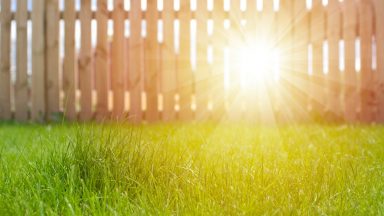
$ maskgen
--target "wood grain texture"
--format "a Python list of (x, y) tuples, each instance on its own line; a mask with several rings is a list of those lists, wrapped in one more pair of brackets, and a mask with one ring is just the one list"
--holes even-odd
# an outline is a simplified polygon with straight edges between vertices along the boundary
[(174, 36), (174, 24), (175, 14), (173, 6), (174, 6), (174, 0), (164, 1), (164, 8), (162, 13), (163, 25), (163, 32), (164, 38), (161, 51), (162, 51), (161, 86), (161, 90), (163, 97), (163, 106), (162, 121), (173, 121), (176, 119), (175, 102), (175, 96), (177, 88), (176, 59)]
[(191, 30), (190, 25), (191, 19), (190, 0), (185, 0), (180, 2), (180, 10), (178, 14), (180, 23), (180, 43), (178, 61), (178, 82), (179, 104), (179, 119), (182, 121), (189, 121), (193, 119), (192, 105), (193, 83), (194, 85), (193, 78), (191, 62)]
[(355, 42), (357, 35), (357, 8), (354, 1), (344, 1), (342, 6), (343, 12), (343, 36), (345, 47), (344, 54), (345, 52), (345, 70), (343, 74), (343, 89), (344, 111), (344, 119), (349, 122), (356, 122), (357, 118), (356, 110), (358, 105), (357, 84), (357, 77), (355, 67), (356, 53)]
[(384, 123), (384, 26), (384, 1), (380, 0), (374, 0), (375, 18), (375, 22), (376, 42), (377, 74), (376, 92), (377, 98), (377, 103), (378, 113), (376, 121), (380, 123)]
[(313, 113), (316, 118), (323, 115), (325, 110), (326, 103), (325, 86), (325, 77), (323, 65), (323, 44), (325, 37), (325, 11), (321, 0), (314, 0), (311, 12), (311, 28), (310, 30), (312, 50), (312, 70), (311, 91), (312, 89), (311, 105)]
[(359, 32), (361, 47), (360, 53), (361, 59), (360, 84), (360, 119), (362, 122), (369, 123), (374, 120), (374, 110), (375, 106), (374, 101), (375, 100), (374, 89), (372, 66), (372, 51), (373, 19), (373, 9), (370, 0), (359, 0), (358, 4), (359, 12), (359, 23), (360, 25)]
[(198, 1), (196, 14), (197, 26), (197, 30), (196, 41), (198, 41), (196, 49), (197, 49), (197, 53), (196, 78), (196, 87), (195, 91), (196, 99), (196, 120), (199, 121), (205, 120), (209, 118), (208, 102), (209, 100), (209, 78), (210, 72), (207, 57), (207, 50), (209, 42), (207, 38), (209, 37), (207, 29), (207, 21), (209, 17), (209, 13), (206, 0)]
[(113, 108), (112, 115), (113, 119), (118, 120), (124, 118), (124, 105), (125, 97), (124, 78), (125, 60), (124, 45), (125, 41), (124, 30), (124, 0), (114, 0), (113, 27), (114, 31), (112, 44), (111, 57), (111, 66), (112, 70), (111, 77), (111, 85), (113, 92)]
[(65, 53), (63, 65), (63, 80), (64, 102), (63, 100), (64, 107), (64, 111), (65, 117), (69, 120), (73, 121), (77, 118), (76, 103), (77, 77), (77, 66), (75, 46), (75, 21), (76, 17), (75, 6), (75, 0), (66, 0), (65, 3), (65, 7), (63, 17), (64, 18), (65, 32), (64, 38), (65, 42), (64, 53)]
[(159, 44), (157, 38), (157, 23), (159, 16), (157, 8), (157, 0), (148, 0), (147, 3), (146, 19), (147, 23), (147, 36), (145, 42), (145, 88), (147, 99), (146, 120), (149, 122), (154, 122), (159, 120), (158, 101), (158, 86), (157, 84), (160, 66), (159, 61), (160, 58), (159, 53)]
[(81, 92), (80, 103), (80, 115), (79, 117), (81, 121), (87, 121), (91, 120), (93, 115), (92, 110), (92, 77), (92, 62), (91, 29), (91, 21), (92, 17), (91, 6), (91, 0), (81, 0), (80, 20), (81, 32), (81, 45), (78, 62), (79, 84), (79, 88)]
[(46, 14), (45, 18), (46, 38), (46, 75), (45, 82), (46, 88), (47, 120), (53, 120), (60, 110), (59, 103), (60, 86), (59, 85), (59, 7), (58, 0), (46, 0)]
[(341, 105), (341, 74), (339, 68), (339, 55), (340, 57), (339, 49), (339, 45), (341, 34), (341, 28), (342, 24), (340, 6), (338, 0), (330, 0), (327, 7), (327, 37), (329, 49), (329, 70), (327, 82), (328, 96), (327, 112), (332, 116), (329, 116), (335, 120), (342, 118)]
[(143, 53), (143, 43), (141, 35), (141, 25), (142, 15), (141, 11), (140, 2), (136, 0), (131, 0), (131, 9), (129, 14), (130, 24), (130, 35), (129, 44), (130, 48), (129, 57), (129, 83), (128, 83), (130, 91), (130, 107), (129, 118), (133, 123), (137, 123), (141, 122), (142, 118), (142, 81), (142, 70), (143, 65), (141, 61)]
[(33, 0), (32, 21), (32, 29), (33, 27), (32, 36), (32, 90), (31, 88), (32, 96), (32, 103), (31, 116), (32, 120), (40, 122), (44, 121), (46, 116), (46, 95), (45, 80), (46, 76), (45, 53), (45, 16), (45, 0)]
[(1, 48), (0, 55), (0, 98), (0, 119), (7, 120), (11, 119), (11, 78), (10, 73), (11, 75), (10, 67), (11, 61), (10, 57), (11, 45), (10, 46), (11, 38), (11, 0), (1, 0), (1, 27), (0, 44)]
[(108, 119), (109, 112), (108, 108), (109, 76), (111, 71), (109, 69), (109, 48), (107, 31), (108, 27), (108, 17), (107, 0), (98, 0), (97, 5), (97, 11), (96, 15), (97, 25), (97, 42), (95, 56), (95, 86), (97, 93), (96, 118), (99, 122), (103, 120)]
[(28, 108), (29, 97), (28, 93), (29, 89), (28, 80), (28, 76), (27, 72), (28, 68), (28, 58), (27, 25), (28, 15), (27, 6), (27, 2), (24, 0), (18, 0), (17, 5), (16, 19), (17, 25), (17, 43), (16, 69), (16, 73), (15, 96), (15, 119), (18, 121), (24, 122), (28, 120), (28, 114), (29, 106)]

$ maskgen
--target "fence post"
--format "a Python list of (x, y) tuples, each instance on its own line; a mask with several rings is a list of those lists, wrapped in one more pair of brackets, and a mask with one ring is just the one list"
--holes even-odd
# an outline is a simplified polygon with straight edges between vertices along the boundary
[(45, 44), (45, 0), (33, 0), (32, 23), (32, 82), (32, 107), (31, 114), (32, 120), (37, 121), (44, 121), (46, 116), (46, 103), (45, 72), (45, 53), (46, 49)]
[(50, 120), (56, 117), (53, 115), (57, 115), (60, 110), (59, 103), (60, 98), (59, 81), (59, 7), (58, 0), (46, 0), (46, 23), (45, 27), (46, 37), (46, 85), (46, 97), (47, 107), (46, 105), (47, 113), (47, 119)]
[(1, 36), (0, 40), (1, 50), (0, 55), (1, 53), (0, 66), (0, 119), (4, 119), (7, 120), (11, 119), (11, 97), (10, 92), (11, 88), (10, 63), (10, 48), (11, 40), (10, 36), (11, 32), (11, 0), (1, 0)]
[(384, 60), (383, 62), (384, 56), (384, 1), (382, 0), (374, 0), (375, 15), (376, 45), (377, 73), (376, 71), (377, 77), (377, 89), (378, 112), (377, 121), (380, 123), (384, 123)]

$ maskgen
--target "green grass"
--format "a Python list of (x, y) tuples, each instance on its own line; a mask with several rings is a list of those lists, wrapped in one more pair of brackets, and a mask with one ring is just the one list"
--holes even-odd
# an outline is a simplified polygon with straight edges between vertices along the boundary
[(257, 215), (261, 214), (342, 215), (384, 215), (384, 126), (327, 126), (323, 125), (287, 126), (278, 128), (205, 124), (181, 124), (144, 126), (114, 125), (57, 125), (49, 126), (0, 124), (0, 215), (128, 215)]

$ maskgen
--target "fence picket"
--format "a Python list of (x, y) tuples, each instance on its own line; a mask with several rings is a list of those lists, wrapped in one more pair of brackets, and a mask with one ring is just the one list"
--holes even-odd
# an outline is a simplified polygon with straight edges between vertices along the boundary
[(97, 5), (96, 19), (97, 21), (97, 42), (95, 54), (95, 86), (97, 93), (96, 118), (98, 121), (103, 120), (108, 117), (108, 95), (109, 89), (108, 85), (109, 77), (109, 65), (108, 58), (109, 50), (107, 30), (108, 26), (108, 17), (107, 0), (98, 0)]
[(345, 47), (344, 51), (345, 55), (345, 70), (343, 80), (343, 87), (344, 92), (343, 96), (344, 104), (344, 117), (346, 121), (351, 122), (355, 122), (357, 119), (357, 115), (356, 111), (358, 103), (357, 102), (357, 77), (355, 68), (356, 52), (355, 42), (356, 38), (357, 28), (357, 9), (354, 1), (343, 1), (343, 22), (343, 36)]
[(81, 0), (80, 20), (81, 26), (81, 46), (80, 50), (78, 63), (79, 73), (79, 85), (81, 93), (80, 102), (80, 120), (85, 121), (92, 119), (92, 58), (91, 51), (92, 47), (91, 42), (91, 21), (92, 17), (91, 4), (91, 0)]
[(293, 24), (293, 48), (292, 52), (293, 64), (293, 71), (291, 76), (289, 79), (291, 83), (292, 95), (293, 99), (292, 104), (296, 121), (304, 121), (308, 119), (307, 115), (309, 98), (307, 92), (309, 92), (310, 86), (308, 82), (310, 78), (308, 71), (308, 53), (309, 31), (309, 14), (307, 9), (305, 0), (294, 0), (293, 13), (294, 19), (292, 20)]
[(125, 99), (124, 82), (124, 66), (125, 60), (124, 45), (125, 41), (124, 30), (124, 0), (114, 0), (113, 26), (113, 38), (111, 52), (111, 71), (114, 73), (111, 73), (111, 87), (113, 91), (113, 106), (112, 117), (117, 120), (118, 119), (122, 119), (124, 116), (124, 104)]
[(361, 59), (360, 83), (360, 115), (361, 121), (368, 123), (374, 121), (374, 97), (372, 65), (372, 50), (373, 18), (371, 0), (359, 0), (358, 4), (359, 12), (359, 32), (361, 47), (360, 53)]
[(32, 103), (31, 116), (32, 120), (37, 121), (41, 121), (45, 120), (46, 114), (46, 101), (45, 96), (46, 92), (45, 83), (45, 38), (45, 31), (44, 27), (45, 21), (45, 0), (33, 0), (32, 21), (32, 26), (33, 30), (32, 35)]
[(147, 0), (147, 9), (146, 13), (147, 29), (147, 36), (145, 42), (145, 79), (145, 87), (147, 99), (146, 120), (150, 122), (154, 122), (159, 119), (158, 102), (158, 89), (157, 82), (158, 84), (159, 62), (159, 47), (157, 31), (158, 30), (157, 25), (158, 17), (159, 15), (157, 7), (157, 0)]
[(77, 75), (77, 69), (75, 47), (75, 20), (76, 16), (75, 9), (75, 0), (67, 0), (65, 2), (64, 17), (65, 33), (64, 37), (65, 43), (64, 51), (65, 53), (63, 65), (63, 89), (65, 97), (63, 102), (64, 106), (64, 112), (67, 119), (72, 121), (76, 119), (76, 105)]
[(141, 61), (142, 57), (142, 52), (141, 23), (142, 17), (141, 6), (140, 1), (135, 0), (131, 0), (130, 5), (131, 6), (129, 15), (130, 23), (130, 35), (129, 44), (130, 48), (129, 57), (129, 78), (130, 100), (130, 105), (129, 118), (133, 123), (137, 123), (141, 122), (142, 118), (142, 72), (141, 70), (143, 65)]
[(162, 70), (161, 83), (163, 101), (162, 120), (167, 121), (172, 121), (176, 119), (175, 102), (175, 95), (177, 87), (176, 72), (176, 61), (174, 35), (174, 20), (175, 16), (174, 7), (174, 0), (169, 0), (164, 2), (164, 6), (162, 14), (163, 24), (163, 33), (162, 56), (162, 64), (161, 72)]
[(376, 71), (377, 77), (377, 82), (376, 87), (377, 92), (378, 110), (377, 121), (380, 123), (384, 123), (384, 60), (383, 62), (384, 56), (384, 27), (383, 29), (384, 23), (384, 1), (380, 0), (374, 0), (375, 18), (376, 45), (376, 53), (377, 73)]
[(28, 103), (29, 99), (28, 94), (28, 76), (27, 72), (28, 68), (27, 47), (28, 49), (27, 34), (27, 26), (28, 16), (27, 5), (27, 1), (23, 0), (18, 0), (17, 5), (16, 19), (17, 25), (17, 45), (16, 72), (15, 97), (15, 120), (24, 122), (28, 120)]
[(178, 62), (178, 82), (179, 104), (179, 119), (183, 121), (189, 121), (193, 119), (192, 104), (193, 83), (193, 78), (191, 62), (191, 23), (190, 25), (191, 19), (190, 0), (185, 0), (180, 2), (180, 10), (178, 14), (180, 25), (180, 40)]
[(332, 118), (341, 119), (341, 109), (340, 111), (341, 103), (341, 80), (341, 76), (339, 68), (339, 44), (341, 33), (341, 14), (338, 0), (330, 0), (327, 7), (327, 36), (329, 47), (329, 70), (327, 83), (328, 93), (328, 111)]
[(0, 72), (0, 119), (4, 119), (7, 120), (11, 119), (11, 92), (10, 94), (11, 86), (10, 56), (11, 28), (11, 0), (1, 0), (1, 37), (0, 42), (1, 47)]
[(317, 117), (323, 115), (325, 107), (326, 102), (325, 91), (325, 76), (323, 68), (323, 44), (325, 37), (325, 19), (324, 8), (321, 0), (314, 0), (311, 13), (311, 32), (312, 58), (312, 77), (311, 85), (312, 93), (311, 104), (313, 113)]
[(60, 98), (59, 96), (60, 92), (59, 85), (59, 5), (58, 0), (46, 0), (46, 28), (50, 29), (46, 33), (46, 60), (45, 58), (46, 66), (46, 92), (47, 90), (46, 99), (47, 119), (54, 119), (56, 114), (60, 111), (59, 102)]

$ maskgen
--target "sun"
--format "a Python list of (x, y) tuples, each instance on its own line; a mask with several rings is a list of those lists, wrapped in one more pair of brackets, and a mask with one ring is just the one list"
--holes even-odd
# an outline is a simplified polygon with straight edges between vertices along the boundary
[(234, 55), (238, 58), (236, 61), (238, 65), (237, 68), (240, 72), (241, 79), (241, 87), (247, 89), (255, 89), (259, 88), (263, 85), (268, 85), (279, 80), (280, 62), (280, 53), (278, 49), (270, 42), (263, 40), (245, 44), (240, 47), (235, 48), (236, 55)]

